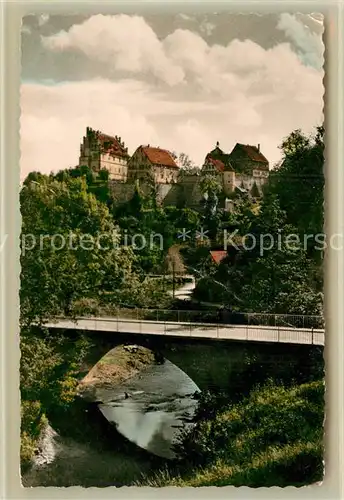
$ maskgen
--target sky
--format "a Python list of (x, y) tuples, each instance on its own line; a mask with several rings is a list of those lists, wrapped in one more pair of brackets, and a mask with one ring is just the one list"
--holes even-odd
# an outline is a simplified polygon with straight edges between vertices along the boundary
[(237, 14), (225, 12), (194, 14), (158, 12), (141, 16), (139, 12), (134, 15), (121, 14), (105, 15), (30, 15), (22, 19), (21, 147), (21, 179), (31, 171), (49, 172), (77, 166), (82, 138), (88, 126), (110, 135), (121, 136), (131, 155), (140, 144), (148, 144), (188, 155), (195, 165), (202, 166), (205, 157), (218, 141), (225, 152), (230, 152), (236, 143), (259, 145), (272, 166), (280, 160), (281, 153), (278, 146), (291, 131), (298, 128), (309, 134), (323, 121), (323, 70), (322, 17), (318, 14)]

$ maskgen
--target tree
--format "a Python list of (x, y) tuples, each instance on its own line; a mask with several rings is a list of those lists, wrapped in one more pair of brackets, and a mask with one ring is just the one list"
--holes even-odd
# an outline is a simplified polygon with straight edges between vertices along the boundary
[(172, 274), (173, 298), (175, 293), (175, 279), (176, 275), (181, 275), (185, 274), (185, 266), (182, 257), (180, 253), (180, 245), (173, 245), (168, 251), (164, 263), (164, 274)]
[(88, 165), (78, 167), (59, 171), (55, 174), (51, 174), (51, 179), (54, 179), (60, 182), (67, 182), (71, 178), (84, 178), (86, 182), (88, 192), (92, 193), (100, 201), (106, 204), (111, 209), (113, 202), (110, 190), (109, 173), (107, 169), (102, 169), (96, 174)]
[(204, 175), (200, 183), (200, 188), (204, 198), (204, 224), (211, 240), (215, 240), (217, 236), (217, 231), (219, 226), (220, 218), (218, 211), (219, 196), (222, 190), (222, 187), (216, 175)]
[(21, 192), (22, 232), (21, 287), (20, 293), (22, 322), (27, 325), (36, 320), (41, 322), (61, 313), (70, 314), (73, 302), (82, 297), (98, 297), (104, 288), (123, 286), (124, 276), (130, 273), (133, 257), (131, 250), (119, 248), (119, 231), (114, 224), (106, 206), (88, 192), (85, 180), (70, 178), (62, 183), (45, 176), (40, 183), (30, 181), (25, 183)]
[[(78, 379), (78, 371), (89, 349), (89, 342), (81, 335), (72, 341), (62, 333), (53, 335), (41, 325), (58, 314), (75, 316), (76, 307), (85, 299), (93, 299), (97, 304), (111, 301), (112, 305), (130, 304), (137, 307), (164, 306), (169, 296), (164, 296), (160, 288), (150, 282), (142, 282), (140, 273), (134, 271), (140, 258), (142, 267), (144, 259), (130, 245), (126, 247), (120, 244), (120, 229), (116, 226), (104, 200), (100, 200), (90, 192), (87, 175), (71, 174), (66, 170), (56, 176), (31, 173), (25, 181), (20, 194), (22, 219), (20, 312), (21, 334), (21, 398), (22, 402), (21, 455), (22, 464), (28, 464), (35, 450), (40, 433), (47, 422), (46, 418), (62, 411), (65, 422), (65, 413), (74, 401)], [(139, 220), (130, 215), (126, 221), (128, 228), (137, 227), (151, 220), (141, 208)], [(155, 256), (157, 262), (161, 262), (161, 253)]]
[(238, 215), (240, 243), (237, 238), (234, 246), (228, 246), (228, 257), (221, 262), (217, 270), (213, 275), (208, 277), (206, 288), (201, 282), (196, 292), (201, 299), (200, 292), (205, 298), (211, 296), (214, 302), (222, 303), (235, 309), (246, 312), (285, 314), (321, 314), (322, 302), (319, 292), (314, 286), (312, 262), (308, 257), (303, 246), (288, 244), (286, 237), (293, 234), (297, 234), (297, 230), (288, 221), (286, 212), (281, 209), (278, 198), (275, 194), (270, 193), (265, 196), (258, 214), (252, 213), (248, 206), (242, 206), (242, 212)]
[[(283, 157), (279, 167), (270, 174), (270, 179), (266, 190), (277, 195), (281, 207), (286, 213), (289, 221), (297, 228), (300, 233), (311, 235), (322, 233), (324, 220), (323, 214), (324, 210), (324, 174), (323, 170), (324, 160), (324, 145), (323, 141), (324, 133), (323, 127), (318, 127), (315, 134), (308, 137), (298, 130), (291, 133), (283, 142), (281, 146)], [(308, 248), (310, 254), (314, 254), (314, 245)]]
[(188, 155), (182, 152), (180, 153), (172, 152), (171, 154), (173, 158), (179, 167), (179, 176), (188, 175), (198, 175), (200, 171), (200, 170), (196, 165), (190, 158)]

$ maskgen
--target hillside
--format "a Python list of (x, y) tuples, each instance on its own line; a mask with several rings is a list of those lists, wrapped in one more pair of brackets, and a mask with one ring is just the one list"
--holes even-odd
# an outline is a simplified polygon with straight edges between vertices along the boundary
[[(216, 414), (215, 418), (201, 418), (192, 433), (186, 437), (181, 448), (184, 452), (185, 464), (178, 476), (173, 477), (166, 471), (159, 473), (154, 480), (149, 480), (147, 486), (225, 486), (229, 485), (254, 487), (285, 486), (300, 486), (321, 481), (323, 472), (323, 453), (324, 383), (320, 381), (291, 387), (287, 389), (282, 386), (275, 386), (271, 383), (255, 390), (239, 404), (224, 406)], [(144, 481), (140, 485), (147, 485)]]

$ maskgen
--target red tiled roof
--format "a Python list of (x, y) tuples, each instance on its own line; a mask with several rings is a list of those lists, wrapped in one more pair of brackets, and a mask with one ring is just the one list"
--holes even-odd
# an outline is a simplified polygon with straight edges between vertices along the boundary
[(216, 263), (216, 264), (220, 264), (221, 261), (226, 257), (227, 257), (227, 252), (223, 250), (218, 250), (220, 251), (210, 251), (210, 253), (213, 259)]
[(264, 163), (268, 163), (268, 161), (264, 155), (259, 151), (258, 147), (250, 145), (246, 145), (240, 144), (238, 142), (237, 146), (241, 147), (242, 150), (244, 150), (251, 160)]
[(215, 159), (208, 155), (207, 157), (207, 161), (209, 161), (219, 172), (223, 172), (225, 168), (225, 167), (224, 163), (220, 160)]
[(100, 132), (98, 133), (97, 134), (97, 138), (103, 148), (104, 152), (106, 152), (117, 156), (128, 157), (127, 149), (122, 145), (117, 137), (110, 136), (106, 134)]
[(141, 146), (142, 150), (150, 162), (155, 165), (160, 165), (170, 167), (178, 168), (178, 167), (173, 158), (170, 152), (166, 150), (154, 147), (146, 146)]

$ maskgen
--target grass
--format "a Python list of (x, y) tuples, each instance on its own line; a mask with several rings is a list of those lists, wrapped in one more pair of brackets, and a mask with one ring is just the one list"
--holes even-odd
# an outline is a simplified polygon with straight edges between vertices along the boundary
[(322, 481), (323, 472), (321, 460), (322, 447), (316, 443), (305, 443), (301, 441), (291, 445), (287, 445), (283, 447), (272, 446), (267, 448), (264, 452), (256, 454), (252, 458), (251, 463), (243, 465), (232, 465), (223, 459), (218, 460), (215, 464), (205, 468), (200, 468), (193, 472), (189, 472), (175, 476), (166, 469), (151, 478), (135, 483), (139, 486), (162, 487), (170, 486), (183, 487), (201, 487), (212, 486), (221, 487), (225, 486), (270, 487), (276, 486), (281, 487), (294, 486), (299, 487)]
[[(176, 474), (165, 469), (152, 477), (141, 480), (140, 485), (156, 487), (169, 486), (240, 486), (261, 487), (280, 486), (302, 486), (321, 481), (323, 477), (323, 419), (324, 415), (323, 400), (324, 386), (322, 382), (314, 382), (287, 389), (269, 384), (265, 387), (254, 390), (243, 402), (219, 411), (214, 420), (200, 422), (186, 443), (188, 455), (183, 472)], [(201, 457), (206, 463), (202, 466), (195, 465)]]

